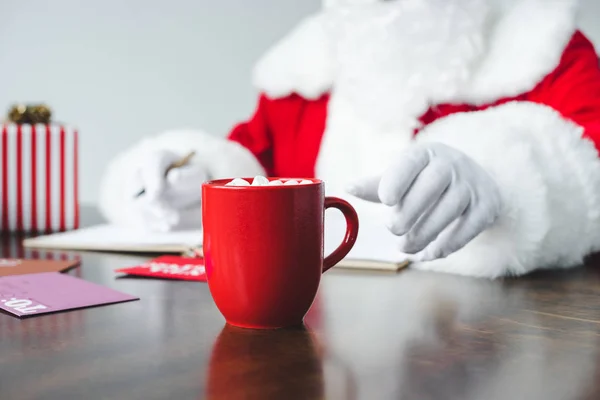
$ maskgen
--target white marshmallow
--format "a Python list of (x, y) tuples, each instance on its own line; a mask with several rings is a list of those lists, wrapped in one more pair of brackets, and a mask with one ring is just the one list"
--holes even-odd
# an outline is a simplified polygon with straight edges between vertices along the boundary
[(303, 184), (309, 184), (314, 183), (310, 180), (302, 180), (300, 181), (292, 179), (282, 182), (281, 180), (277, 180), (269, 181), (267, 177), (261, 176), (255, 176), (251, 183), (241, 178), (236, 178), (226, 184), (226, 186), (277, 186), (284, 185), (289, 186)]
[(262, 176), (256, 176), (253, 181), (251, 186), (264, 186), (269, 184), (269, 180), (266, 177)]
[(250, 186), (250, 183), (247, 181), (243, 179), (239, 178), (236, 178), (226, 184), (225, 186)]

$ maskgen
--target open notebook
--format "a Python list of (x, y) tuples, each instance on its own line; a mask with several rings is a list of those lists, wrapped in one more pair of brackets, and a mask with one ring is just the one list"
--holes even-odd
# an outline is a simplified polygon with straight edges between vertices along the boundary
[[(25, 239), (23, 245), (29, 248), (92, 251), (151, 253), (181, 253), (192, 247), (201, 247), (202, 232), (198, 230), (163, 233), (150, 233), (143, 231), (125, 229), (111, 225), (98, 225), (88, 228)], [(358, 240), (350, 253), (336, 268), (346, 268), (389, 271), (397, 271), (407, 265), (405, 256), (395, 250), (396, 246), (390, 234), (383, 227), (369, 226), (368, 222), (361, 221)], [(345, 222), (341, 215), (328, 215), (325, 224), (325, 255), (330, 254), (342, 241), (345, 230)]]
[[(407, 256), (399, 251), (395, 237), (391, 234), (383, 224), (373, 222), (367, 218), (362, 218), (360, 222), (358, 239), (353, 247), (347, 256), (338, 266), (345, 268), (390, 271), (398, 271), (408, 265)], [(345, 234), (346, 228), (344, 217), (338, 213), (327, 213), (325, 221), (325, 231), (324, 240), (325, 256), (331, 253), (342, 241)]]
[(202, 231), (198, 230), (163, 233), (155, 233), (143, 231), (126, 229), (112, 225), (103, 224), (76, 230), (29, 238), (23, 241), (24, 247), (67, 250), (83, 250), (146, 253), (177, 253), (185, 251), (190, 247), (200, 245), (202, 241)]

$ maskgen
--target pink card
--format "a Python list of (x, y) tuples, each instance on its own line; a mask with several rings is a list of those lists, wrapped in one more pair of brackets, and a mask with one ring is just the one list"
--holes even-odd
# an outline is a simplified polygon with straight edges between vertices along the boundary
[(54, 272), (9, 276), (0, 278), (0, 308), (18, 317), (24, 317), (88, 307), (138, 300), (138, 298), (71, 276)]

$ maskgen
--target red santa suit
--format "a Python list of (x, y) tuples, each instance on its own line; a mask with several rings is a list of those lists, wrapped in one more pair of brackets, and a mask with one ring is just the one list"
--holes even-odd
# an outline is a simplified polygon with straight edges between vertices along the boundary
[[(257, 64), (253, 80), (261, 94), (252, 118), (234, 127), (226, 140), (200, 132), (169, 132), (147, 140), (117, 158), (108, 170), (102, 191), (101, 207), (108, 218), (116, 222), (127, 217), (127, 206), (115, 188), (124, 185), (120, 170), (150, 149), (164, 148), (183, 153), (194, 147), (214, 178), (263, 174), (286, 177), (318, 177), (325, 181), (328, 194), (347, 197), (344, 188), (356, 177), (381, 173), (402, 149), (415, 143), (439, 142), (464, 152), (483, 167), (498, 184), (503, 202), (502, 214), (493, 225), (460, 250), (444, 259), (418, 264), (417, 268), (488, 277), (525, 273), (541, 267), (578, 265), (588, 253), (600, 249), (600, 160), (600, 72), (597, 55), (590, 41), (575, 27), (576, 0), (513, 0), (506, 2), (495, 0), (406, 1), (402, 35), (391, 35), (403, 62), (380, 68), (381, 55), (375, 45), (372, 57), (357, 58), (350, 48), (364, 35), (390, 41), (389, 32), (367, 31), (339, 34), (336, 14), (325, 11), (308, 18), (268, 52)], [(363, 220), (377, 219), (382, 207), (351, 198)], [(354, 22), (346, 16), (344, 23)]]

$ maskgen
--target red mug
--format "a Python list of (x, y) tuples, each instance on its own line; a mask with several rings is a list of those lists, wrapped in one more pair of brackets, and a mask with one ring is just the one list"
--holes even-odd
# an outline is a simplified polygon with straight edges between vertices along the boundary
[[(216, 305), (228, 324), (245, 328), (270, 329), (301, 325), (315, 298), (322, 273), (330, 269), (347, 255), (355, 243), (358, 232), (358, 216), (352, 206), (344, 200), (324, 196), (324, 182), (310, 178), (311, 183), (295, 185), (241, 186), (226, 186), (230, 179), (206, 182), (202, 186), (203, 248), (208, 285)], [(346, 233), (342, 243), (332, 254), (324, 258), (324, 213), (326, 208), (337, 208), (344, 214), (347, 225)], [(284, 181), (286, 178), (269, 178)]]

